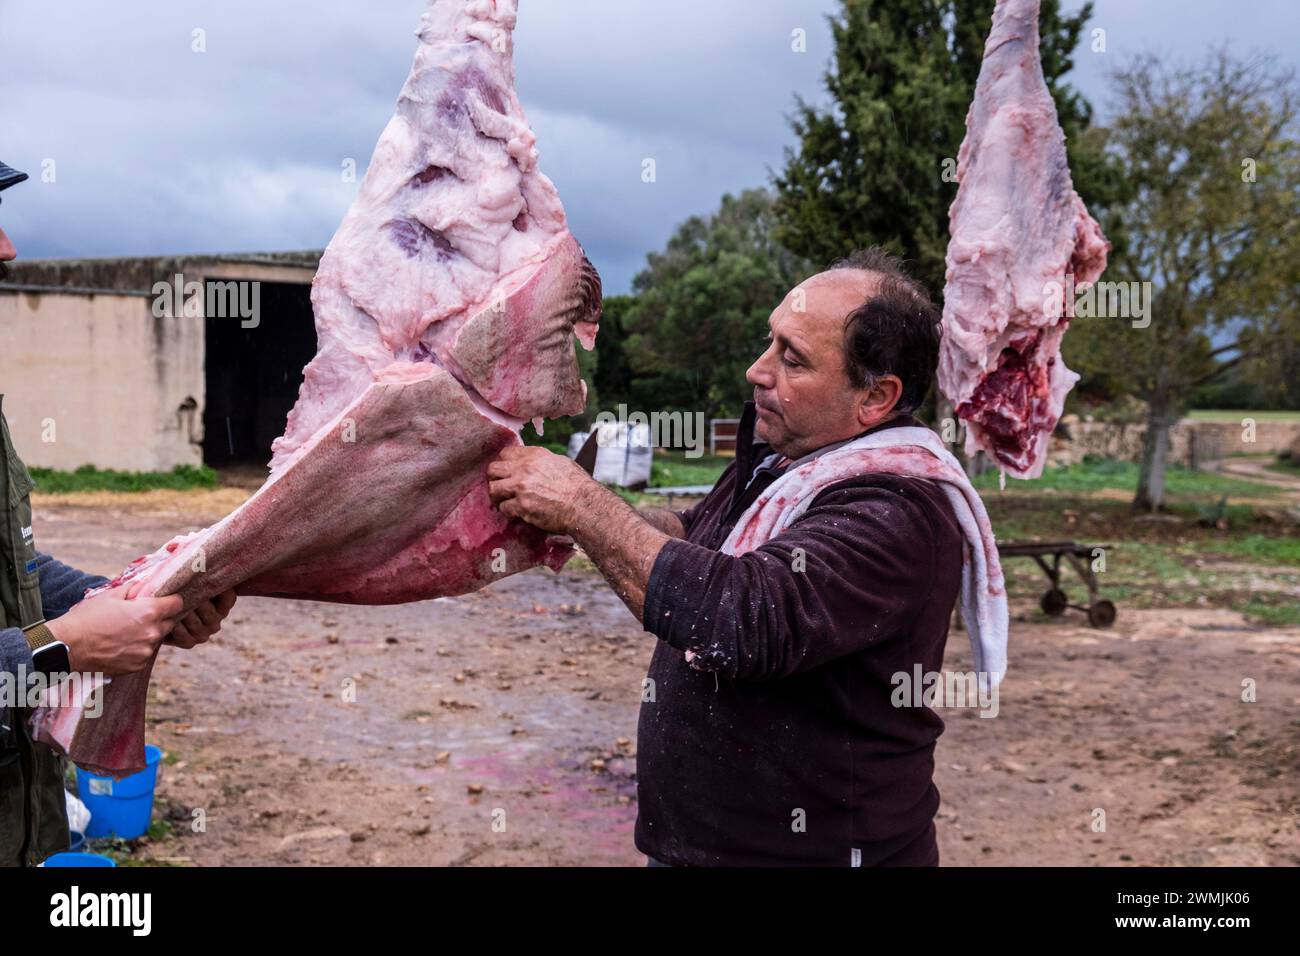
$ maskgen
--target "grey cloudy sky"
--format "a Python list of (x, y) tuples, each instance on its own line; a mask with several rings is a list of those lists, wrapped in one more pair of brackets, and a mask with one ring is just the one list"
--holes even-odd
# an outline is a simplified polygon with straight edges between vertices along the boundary
[[(0, 221), (25, 257), (285, 250), (325, 246), (357, 188), (340, 177), (340, 163), (350, 156), (363, 168), (409, 68), (423, 0), (126, 0), (0, 1), (0, 159), (32, 173), (32, 180), (6, 193)], [(573, 230), (605, 277), (607, 292), (625, 291), (648, 251), (660, 247), (680, 220), (715, 208), (722, 193), (765, 184), (792, 139), (786, 119), (797, 94), (822, 103), (821, 76), (831, 56), (825, 14), (838, 8), (837, 0), (521, 0), (515, 52), (519, 95), (538, 136), (542, 166), (561, 191)], [(1300, 42), (1296, 0), (1096, 0), (1092, 25), (1106, 29), (1106, 53), (1078, 52), (1074, 79), (1104, 115), (1108, 69), (1146, 49), (1189, 59), (1228, 39), (1239, 52), (1270, 51), (1296, 61)], [(806, 54), (790, 51), (791, 30), (802, 27), (809, 34)], [(657, 160), (658, 181), (646, 185), (640, 175), (643, 157)], [(191, 31), (206, 30), (206, 53), (191, 52)], [(54, 182), (40, 182), (43, 163), (53, 159)]]

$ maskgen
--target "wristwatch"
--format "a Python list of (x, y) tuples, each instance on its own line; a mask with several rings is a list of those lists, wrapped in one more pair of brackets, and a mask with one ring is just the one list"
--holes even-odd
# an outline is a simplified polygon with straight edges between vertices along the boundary
[(43, 620), (23, 629), (24, 636), (32, 651), (34, 670), (48, 675), (69, 673), (71, 669), (68, 648), (66, 644), (58, 640)]

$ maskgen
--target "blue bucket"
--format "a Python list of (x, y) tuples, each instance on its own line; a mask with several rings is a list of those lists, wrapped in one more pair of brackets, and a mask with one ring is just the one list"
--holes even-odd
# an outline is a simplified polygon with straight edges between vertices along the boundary
[(110, 858), (97, 854), (77, 852), (62, 852), (48, 857), (43, 864), (46, 868), (75, 867), (115, 867), (116, 863)]
[(152, 744), (145, 747), (146, 769), (118, 780), (108, 777), (98, 776), (77, 768), (78, 795), (91, 813), (91, 819), (84, 834), (89, 838), (115, 836), (122, 839), (132, 839), (142, 836), (148, 829), (152, 814), (154, 793), (161, 750)]

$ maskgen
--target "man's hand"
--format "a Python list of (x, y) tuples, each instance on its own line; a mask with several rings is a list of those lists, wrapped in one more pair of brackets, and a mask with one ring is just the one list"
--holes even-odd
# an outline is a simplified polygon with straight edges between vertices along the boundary
[(236, 592), (232, 589), (201, 603), (179, 621), (162, 643), (187, 649), (206, 642), (221, 629), (221, 622), (228, 616), (236, 601)]
[[(670, 535), (646, 520), (624, 500), (595, 481), (577, 463), (541, 448), (515, 446), (504, 449), (500, 457), (488, 465), (489, 493), (504, 515), (521, 519), (547, 532), (571, 535), (640, 622), (643, 616), (646, 586), (655, 561)], [(673, 515), (670, 530), (681, 533), (681, 522)]]
[(174, 630), (183, 608), (181, 596), (171, 596), (162, 598), (142, 597), (126, 600), (128, 587), (118, 587), (86, 599), (73, 606), (66, 614), (46, 624), (54, 637), (68, 646), (70, 663), (73, 671), (100, 672), (112, 676), (136, 672), (146, 667), (156, 652), (163, 638)]
[(600, 488), (579, 465), (567, 458), (540, 447), (512, 446), (504, 449), (498, 458), (488, 465), (489, 493), (492, 500), (507, 517), (520, 519), (545, 531), (558, 534), (572, 534), (583, 513), (583, 503), (592, 488)]

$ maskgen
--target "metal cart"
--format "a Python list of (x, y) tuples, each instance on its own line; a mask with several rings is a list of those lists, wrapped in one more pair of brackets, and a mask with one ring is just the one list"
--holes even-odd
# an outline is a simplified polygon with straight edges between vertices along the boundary
[[(1099, 628), (1111, 626), (1116, 618), (1116, 606), (1109, 600), (1100, 598), (1097, 578), (1089, 563), (1096, 549), (1107, 547), (1100, 545), (1085, 545), (1072, 541), (1042, 542), (1011, 541), (998, 544), (1000, 558), (1032, 557), (1050, 580), (1051, 588), (1040, 598), (1040, 607), (1047, 616), (1057, 617), (1063, 614), (1068, 607), (1084, 612), (1090, 625)], [(1089, 604), (1085, 606), (1071, 604), (1061, 585), (1061, 565), (1063, 557), (1073, 568), (1088, 588)]]

